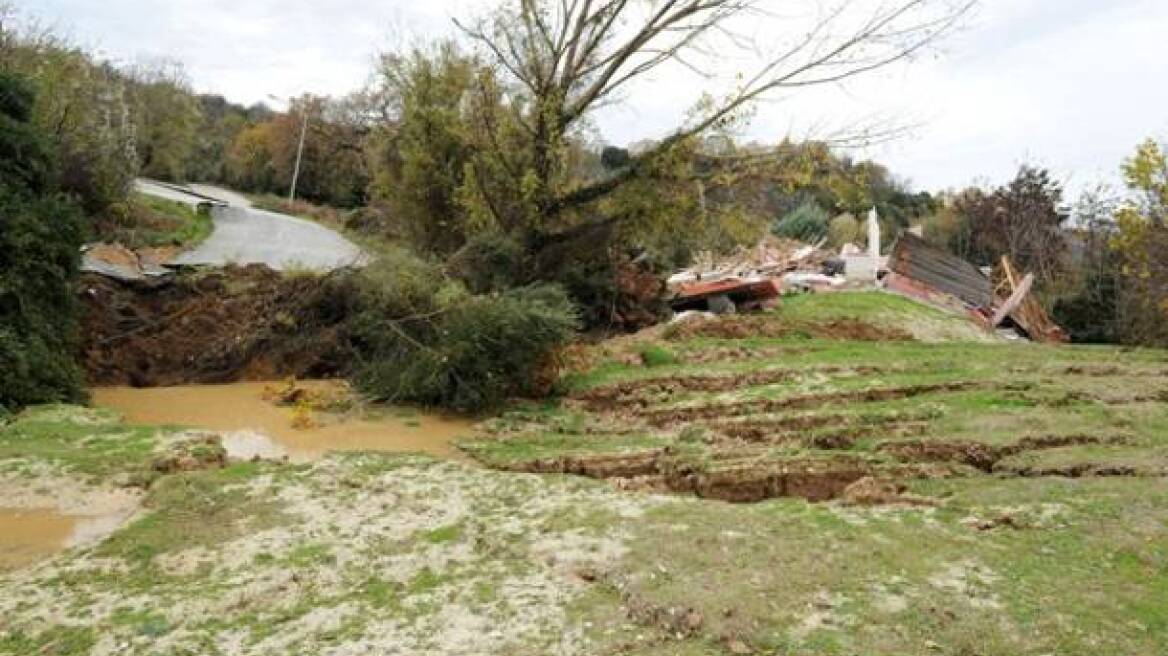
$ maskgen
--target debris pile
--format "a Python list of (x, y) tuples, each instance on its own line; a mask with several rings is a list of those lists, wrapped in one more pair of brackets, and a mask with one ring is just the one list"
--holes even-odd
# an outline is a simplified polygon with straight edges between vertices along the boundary
[(343, 380), (333, 381), (323, 384), (319, 381), (301, 381), (292, 376), (277, 384), (265, 385), (262, 394), (263, 399), (276, 405), (287, 406), (307, 405), (314, 410), (330, 412), (342, 412), (350, 409), (357, 403), (357, 395), (348, 382)]
[(822, 244), (810, 245), (794, 240), (768, 236), (752, 248), (740, 247), (729, 257), (718, 258), (710, 251), (699, 252), (694, 259), (694, 266), (676, 275), (670, 280), (671, 284), (677, 279), (704, 280), (734, 277), (768, 276), (779, 277), (786, 273), (797, 270), (820, 270), (831, 254), (821, 249)]
[(156, 455), (151, 464), (152, 469), (159, 473), (166, 474), (224, 468), (227, 464), (228, 454), (219, 435), (212, 433), (195, 432), (166, 446), (163, 452)]
[(830, 267), (832, 254), (822, 249), (822, 244), (812, 245), (771, 236), (750, 248), (741, 247), (729, 256), (720, 259), (710, 252), (702, 252), (695, 257), (694, 265), (673, 275), (668, 281), (672, 308), (678, 312), (697, 310), (723, 314), (772, 306), (787, 283), (795, 286), (843, 284), (843, 278), (824, 274)]

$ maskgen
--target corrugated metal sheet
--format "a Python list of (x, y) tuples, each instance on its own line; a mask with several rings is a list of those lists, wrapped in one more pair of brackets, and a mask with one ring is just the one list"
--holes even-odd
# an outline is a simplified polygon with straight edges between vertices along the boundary
[(948, 252), (930, 245), (922, 239), (910, 233), (904, 233), (898, 240), (889, 258), (888, 265), (889, 270), (925, 286), (955, 297), (968, 305), (979, 308), (988, 308), (992, 306), (993, 291), (990, 280), (970, 263)]

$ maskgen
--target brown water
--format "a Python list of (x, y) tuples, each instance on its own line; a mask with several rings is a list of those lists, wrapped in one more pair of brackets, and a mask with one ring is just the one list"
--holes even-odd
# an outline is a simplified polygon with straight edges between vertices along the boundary
[(63, 515), (54, 510), (38, 510), (0, 508), (0, 571), (22, 567), (57, 552), (69, 543), (78, 523), (78, 518)]
[(94, 514), (67, 514), (52, 508), (10, 508), (0, 507), (0, 572), (20, 568), (52, 555), (65, 548), (95, 542), (118, 528), (131, 513), (133, 509), (125, 508)]
[[(374, 418), (334, 420), (318, 414), (322, 425), (306, 428), (293, 428), (293, 408), (279, 406), (263, 398), (266, 383), (235, 383), (226, 385), (207, 385), (160, 388), (100, 388), (92, 390), (94, 405), (113, 409), (121, 413), (128, 423), (146, 425), (176, 425), (222, 432), (230, 456), (239, 458), (288, 456), (293, 461), (302, 462), (317, 459), (329, 451), (375, 451), (423, 453), (446, 459), (460, 459), (460, 453), (451, 443), (454, 438), (473, 435), (473, 421), (425, 413), (406, 408), (390, 409)], [(331, 385), (326, 382), (314, 382), (312, 386)]]

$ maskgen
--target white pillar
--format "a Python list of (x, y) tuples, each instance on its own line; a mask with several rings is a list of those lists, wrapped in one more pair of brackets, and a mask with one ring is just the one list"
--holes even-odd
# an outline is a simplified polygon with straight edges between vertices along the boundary
[(874, 206), (870, 212), (868, 218), (868, 236), (869, 256), (871, 260), (874, 278), (879, 269), (880, 247), (880, 229), (877, 210)]

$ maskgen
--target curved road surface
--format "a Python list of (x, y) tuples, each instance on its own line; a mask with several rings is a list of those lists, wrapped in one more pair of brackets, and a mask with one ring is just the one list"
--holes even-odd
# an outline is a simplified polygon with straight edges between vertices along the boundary
[[(175, 258), (172, 264), (220, 266), (231, 264), (263, 264), (275, 270), (301, 269), (324, 271), (367, 264), (370, 258), (360, 248), (338, 233), (314, 222), (282, 214), (250, 208), (245, 198), (230, 191), (201, 185), (184, 200), (180, 198), (184, 193), (181, 188), (156, 184), (144, 181), (137, 186), (143, 193), (158, 195), (182, 202), (206, 201), (209, 196), (226, 204), (212, 208), (214, 227), (212, 235), (199, 245)], [(152, 194), (159, 186), (164, 188), (156, 194)]]

